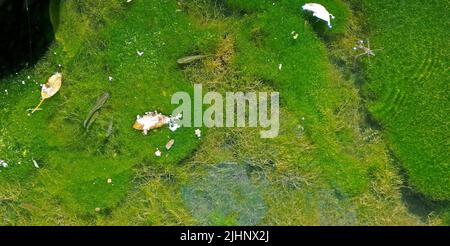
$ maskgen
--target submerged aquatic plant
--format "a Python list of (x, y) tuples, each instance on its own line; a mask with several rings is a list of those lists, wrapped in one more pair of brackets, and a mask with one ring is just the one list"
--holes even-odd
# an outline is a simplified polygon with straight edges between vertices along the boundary
[(230, 224), (237, 225), (256, 225), (266, 216), (267, 208), (262, 193), (264, 183), (260, 182), (255, 182), (250, 178), (244, 165), (230, 162), (225, 162), (212, 166), (195, 167), (198, 171), (203, 170), (207, 175), (196, 176), (193, 174), (191, 181), (184, 186), (181, 191), (184, 201), (194, 217), (198, 220), (201, 225), (226, 225)]

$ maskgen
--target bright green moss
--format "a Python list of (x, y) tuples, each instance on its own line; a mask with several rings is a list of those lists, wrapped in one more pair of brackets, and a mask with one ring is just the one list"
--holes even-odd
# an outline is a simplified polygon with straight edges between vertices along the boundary
[[(213, 210), (207, 222), (197, 218), (189, 208), (196, 205), (184, 202), (182, 188), (205, 178), (199, 167), (223, 162), (256, 163), (247, 167), (250, 181), (263, 184), (258, 191), (258, 204), (265, 204), (264, 212), (258, 215), (258, 224), (294, 225), (305, 224), (418, 224), (418, 220), (405, 209), (398, 188), (402, 182), (392, 166), (382, 138), (367, 140), (371, 129), (363, 127), (362, 102), (352, 81), (345, 81), (329, 60), (325, 39), (346, 32), (351, 15), (348, 6), (340, 1), (321, 1), (337, 18), (331, 31), (299, 10), (303, 2), (291, 1), (237, 1), (191, 1), (180, 3), (165, 0), (137, 1), (127, 4), (123, 1), (67, 1), (60, 1), (60, 12), (51, 11), (56, 33), (56, 41), (36, 66), (1, 81), (0, 90), (8, 89), (9, 95), (0, 94), (0, 156), (12, 164), (0, 173), (1, 195), (11, 197), (12, 203), (0, 204), (1, 224), (129, 224), (133, 225), (236, 224), (249, 224), (246, 219), (243, 223), (231, 212), (224, 215)], [(204, 129), (201, 141), (194, 136), (194, 128), (181, 129), (174, 133), (165, 128), (153, 131), (147, 137), (131, 128), (137, 115), (154, 109), (169, 115), (176, 106), (170, 104), (171, 95), (178, 91), (192, 92), (192, 83), (202, 83), (219, 91), (236, 90), (276, 90), (281, 92), (282, 121), (280, 137), (270, 140), (260, 140), (257, 129)], [(231, 57), (223, 75), (209, 66), (214, 56), (201, 63), (182, 69), (176, 64), (176, 59), (191, 54), (215, 54), (224, 42), (225, 37), (230, 37)], [(64, 77), (62, 90), (43, 105), (43, 110), (29, 117), (26, 110), (39, 102), (39, 85), (58, 69), (62, 70)], [(88, 132), (81, 126), (94, 101), (106, 91), (112, 94)], [(160, 158), (154, 156), (156, 148), (162, 149), (170, 138), (176, 139), (174, 147)], [(112, 119), (114, 127), (114, 133), (108, 137), (106, 131)], [(32, 158), (40, 164), (39, 170), (32, 165)], [(231, 189), (230, 197), (241, 197)], [(293, 38), (293, 31), (299, 34), (298, 39)], [(145, 53), (138, 57), (137, 51)]]

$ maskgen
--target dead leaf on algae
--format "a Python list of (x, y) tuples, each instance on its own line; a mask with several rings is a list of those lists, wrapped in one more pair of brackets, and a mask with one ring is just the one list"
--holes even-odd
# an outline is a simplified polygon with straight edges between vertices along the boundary
[(49, 78), (46, 84), (42, 85), (41, 94), (41, 99), (40, 103), (35, 107), (31, 113), (32, 114), (39, 109), (39, 108), (45, 100), (53, 96), (60, 90), (62, 83), (62, 74), (58, 72), (57, 72)]

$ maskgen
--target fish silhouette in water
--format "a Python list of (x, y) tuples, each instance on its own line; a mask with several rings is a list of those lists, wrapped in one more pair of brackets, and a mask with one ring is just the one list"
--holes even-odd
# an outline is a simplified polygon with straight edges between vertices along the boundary
[(99, 111), (104, 105), (110, 97), (110, 94), (107, 92), (105, 92), (97, 101), (90, 111), (88, 113), (83, 125), (85, 129), (89, 129), (89, 128), (92, 124), (97, 118), (99, 114)]
[(209, 56), (205, 55), (192, 55), (194, 56), (189, 56), (178, 59), (177, 62), (180, 65), (187, 65), (192, 63), (203, 59)]

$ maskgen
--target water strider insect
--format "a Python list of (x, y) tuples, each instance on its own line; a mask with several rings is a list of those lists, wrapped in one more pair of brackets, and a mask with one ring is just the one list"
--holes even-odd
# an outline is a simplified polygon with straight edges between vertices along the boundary
[(363, 51), (363, 53), (356, 55), (355, 58), (356, 59), (363, 56), (367, 55), (369, 59), (369, 63), (371, 55), (373, 57), (376, 55), (374, 51), (380, 50), (382, 49), (371, 49), (370, 42), (371, 41), (367, 40), (367, 46), (364, 45), (364, 41), (363, 40), (359, 40), (357, 46), (356, 45), (353, 49), (354, 51), (361, 50)]

